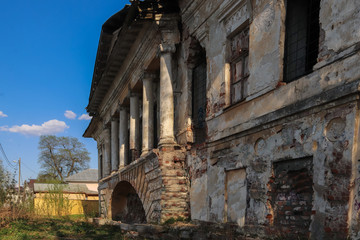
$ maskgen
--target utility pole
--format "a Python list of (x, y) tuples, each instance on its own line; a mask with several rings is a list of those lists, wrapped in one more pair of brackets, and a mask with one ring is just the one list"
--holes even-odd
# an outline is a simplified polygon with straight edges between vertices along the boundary
[(20, 202), (20, 188), (21, 174), (21, 159), (20, 157), (18, 162), (19, 166), (19, 179), (18, 184), (19, 182), (18, 191), (18, 197)]

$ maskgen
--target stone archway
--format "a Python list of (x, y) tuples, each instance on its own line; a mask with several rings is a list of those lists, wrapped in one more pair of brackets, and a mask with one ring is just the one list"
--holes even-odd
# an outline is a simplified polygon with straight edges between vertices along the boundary
[(120, 181), (116, 186), (113, 191), (111, 201), (111, 207), (112, 219), (117, 221), (121, 221), (127, 223), (146, 223), (146, 217), (144, 208), (142, 202), (133, 186), (127, 181)]

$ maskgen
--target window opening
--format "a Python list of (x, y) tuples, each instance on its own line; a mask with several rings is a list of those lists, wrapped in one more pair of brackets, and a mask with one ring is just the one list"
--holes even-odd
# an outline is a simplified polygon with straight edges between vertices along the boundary
[(249, 28), (247, 27), (236, 35), (236, 36), (231, 39), (230, 68), (231, 66), (231, 103), (235, 103), (239, 102), (243, 100), (248, 96), (247, 89), (247, 82), (249, 75), (248, 61), (249, 57)]
[(284, 59), (284, 81), (289, 82), (293, 81), (300, 77), (305, 75), (311, 72), (313, 67), (316, 63), (319, 49), (319, 33), (320, 29), (319, 24), (319, 18), (320, 0), (287, 0), (286, 21), (285, 54)]
[(198, 62), (197, 60), (197, 65), (193, 68), (192, 91), (192, 109), (193, 129), (195, 137), (195, 143), (199, 144), (205, 142), (206, 138), (206, 125), (205, 121), (206, 117), (206, 81), (207, 77), (206, 64), (206, 59), (205, 52), (203, 51), (199, 53), (200, 55)]

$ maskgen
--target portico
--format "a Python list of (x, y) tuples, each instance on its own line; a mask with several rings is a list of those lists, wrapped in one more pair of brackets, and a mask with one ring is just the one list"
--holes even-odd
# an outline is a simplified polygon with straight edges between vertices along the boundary
[[(116, 40), (112, 39), (114, 32), (107, 32), (108, 27), (118, 23), (117, 19), (127, 15), (130, 10), (126, 7), (123, 11), (116, 14), (105, 23), (100, 41), (91, 94), (87, 110), (94, 116), (84, 136), (93, 136), (99, 144), (99, 168), (103, 169), (99, 182), (100, 202), (102, 216), (106, 218), (122, 219), (128, 221), (138, 221), (129, 216), (126, 209), (143, 209), (141, 215), (145, 215), (147, 221), (163, 221), (171, 217), (188, 216), (187, 182), (183, 180), (185, 174), (183, 166), (185, 159), (184, 149), (180, 148), (176, 141), (174, 130), (174, 91), (176, 82), (174, 68), (174, 59), (177, 49), (176, 45), (180, 40), (177, 14), (155, 14), (155, 20), (146, 18), (132, 23), (121, 23), (115, 31), (119, 31)], [(106, 59), (102, 59), (101, 54), (107, 52), (113, 53)], [(143, 206), (131, 206), (131, 202), (139, 204)], [(137, 58), (133, 60), (135, 51)], [(122, 201), (129, 202), (122, 205)], [(174, 182), (178, 184), (168, 184)]]

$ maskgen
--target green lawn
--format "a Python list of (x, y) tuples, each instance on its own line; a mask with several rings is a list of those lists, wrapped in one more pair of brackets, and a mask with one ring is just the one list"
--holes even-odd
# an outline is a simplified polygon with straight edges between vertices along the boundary
[(74, 220), (63, 218), (41, 218), (37, 219), (18, 219), (10, 222), (0, 228), (0, 240), (8, 240), (43, 239), (97, 239), (101, 240), (110, 239), (123, 239), (120, 228), (115, 226), (99, 226), (80, 220)]

